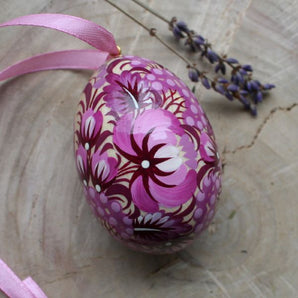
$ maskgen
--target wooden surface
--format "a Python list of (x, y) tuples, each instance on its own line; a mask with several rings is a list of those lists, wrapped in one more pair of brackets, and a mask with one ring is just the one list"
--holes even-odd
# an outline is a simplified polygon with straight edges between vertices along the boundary
[[(260, 107), (258, 119), (253, 119), (236, 103), (232, 104), (211, 91), (196, 90), (214, 128), (220, 150), (226, 161), (221, 200), (213, 225), (186, 250), (178, 254), (166, 256), (152, 256), (130, 251), (110, 238), (92, 215), (83, 195), (74, 164), (72, 140), (72, 123), (79, 96), (90, 74), (88, 71), (51, 71), (23, 76), (0, 84), (0, 256), (23, 278), (31, 274), (49, 297), (281, 297), (298, 297), (298, 197), (297, 192), (298, 154), (298, 85), (297, 80), (298, 58), (298, 0), (229, 0), (217, 1), (173, 0), (145, 1), (169, 19), (174, 15), (184, 20), (214, 44), (214, 48), (253, 65), (257, 76), (278, 86)], [(188, 82), (184, 63), (141, 28), (104, 1), (28, 0), (1, 0), (0, 22), (23, 14), (53, 12), (76, 15), (97, 22), (113, 32), (124, 53), (143, 56), (158, 61)], [(0, 29), (0, 69), (16, 61), (40, 52), (85, 47), (83, 43), (58, 32), (27, 27)], [(166, 25), (130, 1), (116, 1), (150, 27), (156, 27), (164, 39), (179, 49), (171, 37)]]

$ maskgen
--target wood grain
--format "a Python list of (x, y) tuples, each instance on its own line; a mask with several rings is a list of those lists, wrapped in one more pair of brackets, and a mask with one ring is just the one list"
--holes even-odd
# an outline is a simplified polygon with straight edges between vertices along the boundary
[[(195, 28), (213, 43), (215, 48), (254, 66), (256, 75), (266, 81), (274, 83), (278, 86), (260, 107), (258, 119), (252, 119), (237, 103), (231, 104), (213, 92), (198, 88), (198, 96), (212, 124), (226, 163), (224, 177), (222, 199), (213, 225), (186, 250), (175, 255), (165, 256), (152, 256), (130, 251), (110, 238), (92, 215), (83, 195), (74, 164), (72, 140), (72, 122), (79, 96), (90, 74), (86, 71), (51, 71), (27, 75), (0, 84), (0, 256), (23, 278), (30, 274), (50, 297), (298, 297), (298, 264), (297, 260), (298, 234), (297, 200), (298, 144), (298, 89), (297, 78), (298, 56), (298, 1), (250, 0), (199, 1), (199, 0), (145, 1), (166, 17), (176, 16), (187, 21), (191, 28)], [(143, 56), (158, 61), (188, 82), (184, 64), (138, 26), (104, 1), (54, 0), (2, 1), (0, 21), (30, 13), (53, 12), (71, 14), (92, 20), (112, 31), (124, 53)], [(64, 34), (47, 30), (26, 27), (0, 29), (0, 69), (16, 61), (40, 52), (86, 47), (81, 43)], [(147, 25), (158, 29), (162, 37), (177, 49), (182, 48), (171, 39), (166, 25), (129, 0), (115, 1)]]

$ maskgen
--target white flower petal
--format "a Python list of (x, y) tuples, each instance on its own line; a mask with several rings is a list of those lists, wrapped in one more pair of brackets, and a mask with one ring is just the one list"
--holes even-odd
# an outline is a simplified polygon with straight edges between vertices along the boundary
[(167, 145), (162, 147), (156, 152), (155, 157), (158, 158), (162, 158), (175, 157), (179, 155), (179, 149), (176, 147), (171, 145)]
[(77, 157), (77, 165), (79, 169), (80, 172), (83, 173), (84, 173), (84, 166), (82, 157), (79, 155)]
[(162, 214), (159, 212), (155, 212), (157, 213), (154, 213), (152, 217), (152, 221), (150, 222), (154, 222), (160, 219)]
[(152, 219), (152, 214), (147, 214), (144, 219), (144, 223), (146, 223)]
[(86, 119), (85, 124), (85, 135), (89, 137), (90, 139), (92, 136), (92, 134), (94, 130), (95, 126), (95, 120), (93, 116), (90, 116)]
[(180, 167), (182, 163), (182, 159), (179, 157), (175, 157), (163, 162), (156, 165), (156, 167), (160, 170), (164, 172), (170, 172), (175, 171)]
[(97, 167), (97, 177), (101, 177), (99, 176), (102, 175), (102, 180), (105, 180), (108, 176), (110, 172), (110, 168), (108, 164), (104, 161), (102, 160), (98, 162)]
[(161, 224), (165, 222), (169, 219), (169, 216), (166, 216), (162, 218), (158, 221), (158, 224)]

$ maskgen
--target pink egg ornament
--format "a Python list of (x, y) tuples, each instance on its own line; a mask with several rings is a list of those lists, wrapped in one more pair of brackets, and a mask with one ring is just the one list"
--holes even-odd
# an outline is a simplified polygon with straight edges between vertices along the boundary
[(95, 215), (102, 223), (112, 236), (133, 249), (155, 254), (172, 253), (180, 250), (192, 242), (195, 236), (205, 229), (212, 220), (221, 189), (221, 164), (212, 127), (196, 98), (182, 80), (156, 62), (134, 56), (120, 56), (102, 65), (89, 81), (80, 100), (75, 120), (75, 133), (74, 138), (76, 163), (88, 202), (91, 206)]

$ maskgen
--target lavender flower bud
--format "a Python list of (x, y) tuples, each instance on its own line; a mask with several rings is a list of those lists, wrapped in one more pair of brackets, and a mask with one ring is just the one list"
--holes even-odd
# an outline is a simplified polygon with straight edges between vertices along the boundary
[(220, 69), (221, 67), (221, 63), (217, 63), (219, 64), (216, 64), (215, 69), (215, 73), (217, 73)]
[(259, 90), (259, 86), (260, 86), (259, 82), (255, 80), (252, 80), (251, 83), (251, 89), (255, 91), (258, 91)]
[(239, 85), (239, 80), (237, 76), (236, 75), (232, 75), (231, 78), (231, 80), (234, 84)]
[(199, 48), (200, 46), (205, 44), (205, 40), (202, 36), (198, 35), (195, 35), (193, 39), (194, 42)]
[(246, 87), (248, 91), (252, 91), (252, 85), (250, 81), (247, 81), (246, 83)]
[(263, 87), (264, 90), (269, 90), (276, 87), (275, 86), (274, 84), (264, 84)]
[(208, 78), (207, 79), (204, 75), (204, 77), (202, 77), (201, 81), (203, 85), (206, 89), (210, 89), (211, 88)]
[(223, 78), (219, 78), (218, 81), (219, 83), (224, 84), (228, 83), (228, 81), (227, 80)]
[(262, 101), (263, 100), (263, 96), (261, 91), (258, 91), (254, 98), (254, 100), (256, 104)]
[(234, 64), (238, 64), (239, 63), (237, 59), (231, 58), (227, 58), (226, 61), (227, 63)]
[(239, 90), (239, 86), (238, 86), (234, 84), (229, 84), (229, 87), (228, 85), (227, 90), (231, 91), (232, 92), (237, 92)]
[(187, 24), (183, 21), (178, 21), (176, 24), (176, 25), (178, 28), (179, 29), (183, 32), (188, 33), (189, 31)]
[(243, 95), (248, 95), (249, 92), (243, 89), (241, 91), (240, 89), (240, 94)]
[(173, 27), (173, 32), (174, 36), (178, 39), (185, 37), (184, 36), (180, 29), (176, 26)]
[(240, 101), (242, 102), (246, 109), (250, 109), (250, 104), (248, 100), (246, 100), (248, 99), (243, 96), (240, 96)]
[(251, 65), (243, 65), (242, 68), (243, 69), (247, 71), (252, 72), (253, 70)]
[(220, 69), (222, 73), (224, 76), (226, 72), (226, 68), (225, 64), (224, 65), (222, 62), (221, 67)]
[(225, 94), (226, 98), (230, 100), (231, 102), (234, 98), (233, 95), (229, 92), (225, 92)]
[(239, 70), (239, 71), (242, 76), (247, 75), (247, 71), (242, 68)]
[(199, 74), (198, 70), (194, 69), (195, 68), (190, 68), (188, 72), (189, 79), (193, 82), (198, 82), (199, 80)]
[(244, 79), (240, 72), (239, 71), (236, 75), (239, 83), (242, 84), (244, 83)]
[(225, 95), (225, 87), (224, 89), (223, 85), (219, 84), (216, 84), (215, 86), (215, 90), (220, 93), (224, 95)]
[(213, 63), (218, 61), (219, 57), (218, 56), (215, 52), (208, 48), (207, 50), (207, 54), (206, 55), (210, 63), (213, 64)]
[(256, 106), (250, 106), (250, 111), (252, 116), (257, 116), (257, 110)]

